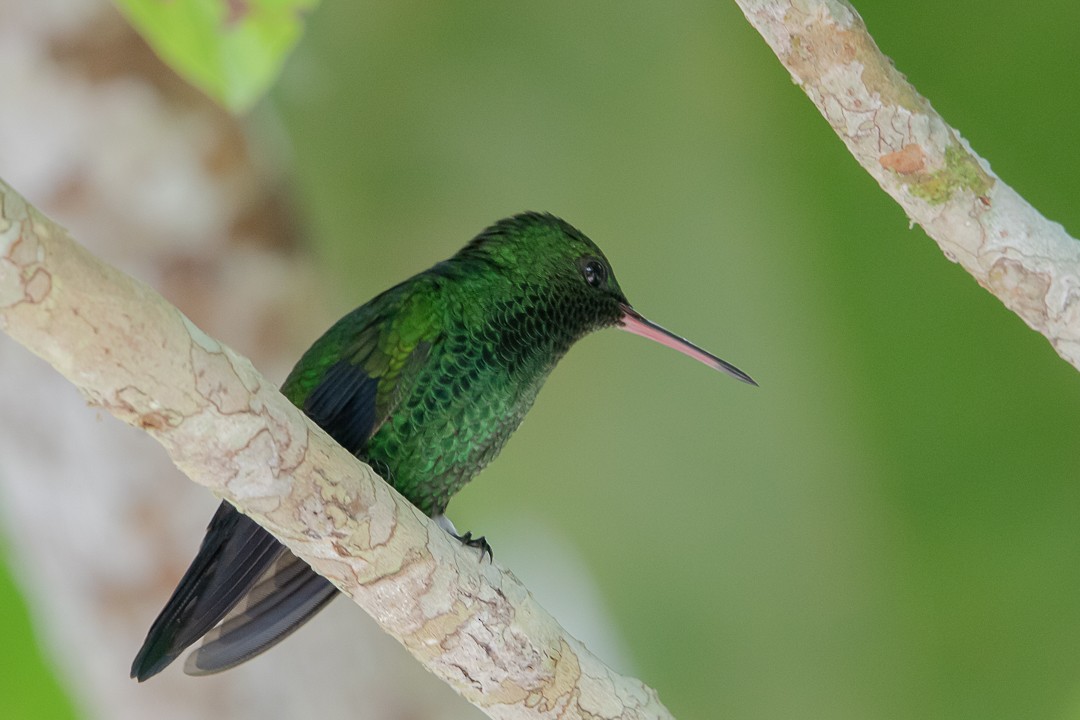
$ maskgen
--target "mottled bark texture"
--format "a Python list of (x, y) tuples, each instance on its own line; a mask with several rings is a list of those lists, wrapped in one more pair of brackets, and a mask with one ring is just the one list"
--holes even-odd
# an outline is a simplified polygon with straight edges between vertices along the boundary
[(158, 439), (181, 470), (252, 516), (357, 602), (429, 669), (493, 718), (669, 718), (654, 691), (607, 668), (540, 608), (513, 575), (494, 564), (480, 563), (476, 551), (462, 547), (307, 419), (242, 358), (204, 333), (154, 291), (95, 258), (5, 184), (0, 182), (0, 327), (71, 381), (90, 402)]
[(1030, 326), (1047, 337), (1059, 355), (1080, 369), (1080, 245), (1058, 224), (1044, 218), (992, 172), (987, 162), (975, 154), (957, 130), (948, 125), (878, 48), (858, 13), (844, 0), (736, 0), (742, 10), (863, 167), (939, 245), (947, 258), (958, 263)]

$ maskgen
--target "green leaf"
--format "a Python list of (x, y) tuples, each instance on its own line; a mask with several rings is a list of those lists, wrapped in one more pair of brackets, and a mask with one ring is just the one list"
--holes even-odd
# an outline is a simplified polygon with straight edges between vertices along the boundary
[(233, 111), (240, 111), (249, 107), (267, 90), (278, 74), (287, 54), (298, 40), (303, 28), (303, 12), (315, 6), (318, 0), (115, 0), (118, 7), (147, 40), (159, 56), (189, 81)]

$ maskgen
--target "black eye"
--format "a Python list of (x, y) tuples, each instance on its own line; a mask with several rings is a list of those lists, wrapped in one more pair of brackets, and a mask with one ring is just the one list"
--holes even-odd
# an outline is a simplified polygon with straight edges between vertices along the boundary
[(587, 283), (594, 288), (599, 288), (606, 282), (607, 272), (605, 266), (600, 262), (596, 260), (590, 260), (583, 265), (582, 270), (583, 275)]

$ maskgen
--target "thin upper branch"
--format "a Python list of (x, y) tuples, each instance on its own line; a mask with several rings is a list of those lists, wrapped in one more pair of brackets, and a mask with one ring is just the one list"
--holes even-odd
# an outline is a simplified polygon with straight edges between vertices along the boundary
[(479, 562), (477, 552), (464, 549), (363, 464), (335, 443), (254, 370), (249, 362), (202, 332), (154, 291), (95, 258), (0, 180), (0, 327), (71, 381), (91, 403), (156, 437), (182, 471), (251, 516), (360, 605), (434, 673), (492, 718), (671, 718), (653, 690), (606, 667), (541, 608), (511, 573), (493, 564)]
[(1042, 216), (992, 172), (987, 162), (975, 154), (956, 129), (950, 127), (880, 51), (856, 11), (845, 0), (735, 0), (742, 10), (859, 162), (920, 226), (938, 243), (948, 259), (957, 262), (1034, 329), (1046, 336), (1059, 354), (1080, 370), (1080, 244), (1055, 223)]

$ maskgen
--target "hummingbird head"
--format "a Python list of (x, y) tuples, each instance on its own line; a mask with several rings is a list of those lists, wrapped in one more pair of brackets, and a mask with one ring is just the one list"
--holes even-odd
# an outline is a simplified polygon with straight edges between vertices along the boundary
[(527, 212), (499, 221), (471, 241), (456, 257), (465, 260), (478, 260), (494, 272), (514, 298), (501, 300), (506, 307), (521, 308), (506, 313), (520, 317), (524, 314), (528, 325), (546, 328), (545, 335), (562, 335), (562, 351), (579, 338), (598, 329), (614, 326), (658, 342), (750, 384), (756, 384), (750, 377), (732, 365), (648, 320), (632, 307), (623, 292), (606, 257), (593, 241), (568, 223), (549, 214)]
[(492, 294), (496, 296), (507, 294), (523, 307), (548, 316), (552, 322), (564, 327), (575, 339), (594, 330), (616, 324), (622, 314), (621, 306), (628, 304), (604, 254), (589, 238), (565, 221), (548, 214), (528, 212), (498, 221), (484, 231), (459, 252), (458, 258), (482, 261), (485, 268), (494, 271), (492, 279), (496, 281)]

